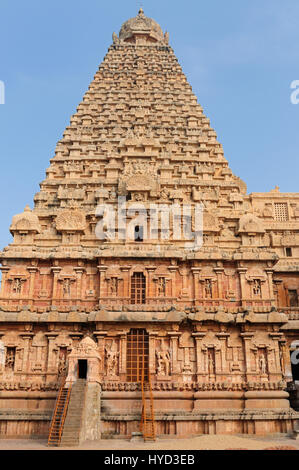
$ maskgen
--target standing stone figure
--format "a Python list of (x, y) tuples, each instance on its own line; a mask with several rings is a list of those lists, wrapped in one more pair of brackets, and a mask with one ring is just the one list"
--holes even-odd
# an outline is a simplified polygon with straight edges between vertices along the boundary
[(164, 350), (160, 351), (156, 351), (157, 363), (158, 361), (157, 373), (158, 375), (169, 376), (170, 374), (170, 360), (171, 362), (170, 352), (167, 350)]
[(262, 375), (263, 373), (263, 375), (267, 373), (266, 368), (266, 360), (263, 354), (259, 357), (259, 369), (261, 373)]
[(113, 342), (110, 349), (109, 350), (106, 346), (105, 350), (106, 354), (107, 374), (109, 376), (116, 376), (117, 374), (118, 359), (119, 353), (116, 349), (116, 344)]

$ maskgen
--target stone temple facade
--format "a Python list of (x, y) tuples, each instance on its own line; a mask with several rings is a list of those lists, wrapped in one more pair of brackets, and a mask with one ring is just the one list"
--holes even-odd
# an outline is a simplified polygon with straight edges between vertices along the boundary
[[(246, 184), (230, 170), (222, 148), (186, 78), (169, 43), (169, 37), (154, 20), (147, 18), (141, 9), (136, 17), (125, 22), (118, 35), (113, 34), (113, 43), (57, 146), (44, 180), (34, 198), (34, 208), (15, 216), (10, 227), (14, 241), (0, 253), (2, 276), (0, 300), (0, 437), (47, 436), (57, 393), (64, 380), (69, 384), (76, 382), (84, 361), (87, 381), (97, 385), (99, 409), (96, 438), (130, 436), (139, 429), (141, 406), (140, 375), (141, 361), (136, 338), (139, 333), (146, 345), (143, 354), (153, 391), (157, 436), (177, 437), (202, 434), (233, 433), (259, 434), (292, 432), (299, 416), (299, 370), (297, 354), (299, 343), (299, 193), (281, 193), (277, 187), (268, 193), (247, 194)], [(197, 208), (203, 208), (202, 228), (196, 221)], [(186, 236), (194, 234), (193, 244)]]

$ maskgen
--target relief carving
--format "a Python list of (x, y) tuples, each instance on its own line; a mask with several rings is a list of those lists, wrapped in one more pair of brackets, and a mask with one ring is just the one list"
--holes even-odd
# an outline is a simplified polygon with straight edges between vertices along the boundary
[(106, 346), (105, 349), (106, 366), (107, 376), (110, 378), (115, 378), (118, 374), (119, 351), (118, 351), (116, 342), (112, 340), (110, 347)]

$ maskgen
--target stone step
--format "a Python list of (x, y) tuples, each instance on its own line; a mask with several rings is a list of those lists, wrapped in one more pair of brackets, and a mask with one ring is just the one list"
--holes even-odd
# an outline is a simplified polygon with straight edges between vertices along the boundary
[(66, 430), (70, 427), (79, 427), (81, 423), (81, 420), (77, 420), (79, 421), (69, 421), (66, 423), (65, 430)]
[(79, 444), (80, 443), (76, 441), (74, 442), (75, 441), (71, 441), (69, 442), (65, 442), (60, 445), (63, 447), (77, 447)]
[(66, 426), (64, 428), (65, 431), (70, 428), (76, 428), (74, 427), (78, 428), (80, 427), (81, 421), (68, 421), (66, 424)]
[(70, 447), (79, 446), (80, 437), (81, 423), (84, 404), (85, 393), (86, 389), (86, 380), (79, 380), (73, 385), (70, 397), (67, 413), (66, 419), (64, 425), (63, 433), (60, 446)]

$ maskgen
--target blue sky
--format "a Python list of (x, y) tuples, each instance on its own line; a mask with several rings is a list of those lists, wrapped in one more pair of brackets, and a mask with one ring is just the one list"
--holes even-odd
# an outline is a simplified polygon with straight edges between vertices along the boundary
[[(144, 0), (143, 5), (146, 15), (154, 18), (170, 35), (170, 42), (196, 95), (217, 134), (233, 172), (247, 182), (248, 192), (268, 191), (278, 185), (283, 192), (298, 192), (299, 105), (290, 104), (291, 82), (299, 79), (299, 4), (298, 0), (193, 0)], [(32, 207), (34, 194), (39, 191), (39, 184), (43, 179), (56, 145), (112, 42), (112, 31), (118, 32), (123, 22), (136, 14), (141, 2), (134, 0), (116, 0), (109, 2), (98, 0), (28, 0), (24, 1), (0, 0), (1, 27), (0, 32), (0, 80), (5, 83), (5, 104), (0, 106), (0, 148), (1, 168), (0, 205), (1, 211), (0, 248), (10, 242), (9, 226), (13, 215), (22, 211), (27, 203)]]

